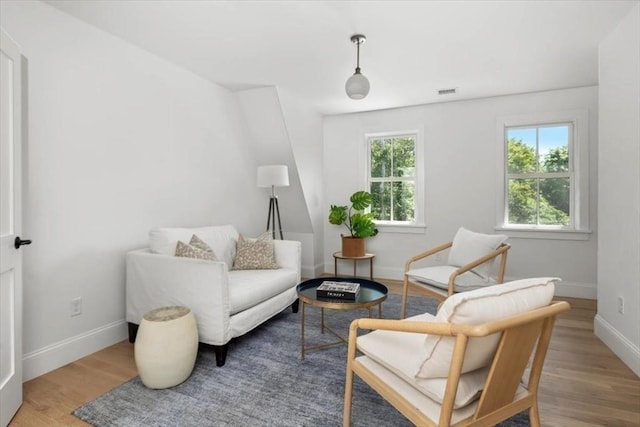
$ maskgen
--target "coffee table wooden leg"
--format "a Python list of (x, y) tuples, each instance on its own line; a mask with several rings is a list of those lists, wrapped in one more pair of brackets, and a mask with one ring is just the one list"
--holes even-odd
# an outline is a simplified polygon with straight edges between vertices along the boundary
[(371, 258), (369, 259), (370, 263), (370, 280), (374, 281), (373, 280), (373, 258)]
[(304, 337), (305, 327), (305, 307), (306, 305), (304, 301), (302, 301), (301, 325), (301, 359), (304, 360), (305, 352), (305, 341)]

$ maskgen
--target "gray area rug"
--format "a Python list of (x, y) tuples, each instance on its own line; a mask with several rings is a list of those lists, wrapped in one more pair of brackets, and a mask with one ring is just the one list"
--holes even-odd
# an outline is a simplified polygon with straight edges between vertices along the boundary
[[(227, 426), (340, 426), (342, 422), (346, 351), (345, 344), (307, 353), (304, 360), (300, 360), (300, 312), (296, 314), (288, 309), (249, 333), (231, 341), (226, 363), (222, 368), (216, 367), (214, 351), (206, 346), (201, 346), (193, 373), (184, 383), (169, 389), (153, 390), (146, 388), (137, 377), (118, 387), (74, 411), (73, 415), (97, 427), (119, 426), (124, 427), (172, 426), (189, 427)], [(353, 426), (412, 426), (410, 422), (356, 377), (353, 404)], [(329, 333), (320, 334), (320, 309), (306, 306), (306, 331), (307, 345), (331, 341), (335, 338)], [(347, 336), (349, 322), (357, 317), (367, 317), (367, 311), (325, 310), (327, 325)], [(423, 298), (409, 298), (408, 315), (436, 311), (436, 301)], [(399, 318), (401, 297), (390, 295), (383, 305), (383, 317)], [(529, 426), (528, 414), (522, 413), (498, 425), (502, 427)]]

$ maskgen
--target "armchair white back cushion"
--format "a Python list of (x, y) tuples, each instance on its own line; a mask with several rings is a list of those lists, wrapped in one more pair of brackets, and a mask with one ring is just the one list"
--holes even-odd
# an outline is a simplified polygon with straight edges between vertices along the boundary
[[(486, 234), (478, 233), (468, 230), (463, 227), (460, 227), (453, 239), (452, 246), (449, 253), (448, 264), (454, 266), (461, 267), (483, 257), (496, 249), (507, 240), (508, 236), (499, 234)], [(484, 279), (489, 280), (493, 260), (478, 266), (471, 270)]]
[[(434, 322), (462, 324), (479, 324), (504, 318), (536, 309), (550, 304), (554, 294), (556, 278), (532, 278), (519, 280), (462, 293), (455, 294), (447, 298), (441, 306), (435, 317)], [(455, 344), (455, 337), (448, 337), (436, 335), (427, 335), (424, 344), (426, 351), (426, 357), (415, 376), (419, 378), (444, 378), (448, 376), (452, 355)], [(496, 350), (501, 334), (494, 334), (483, 338), (473, 338), (469, 340), (462, 371), (464, 373), (470, 372), (488, 365)]]

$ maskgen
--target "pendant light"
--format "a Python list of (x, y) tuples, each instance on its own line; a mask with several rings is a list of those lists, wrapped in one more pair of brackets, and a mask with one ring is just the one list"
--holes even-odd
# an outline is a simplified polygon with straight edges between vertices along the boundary
[(354, 73), (347, 81), (345, 85), (345, 89), (348, 96), (352, 99), (362, 99), (366, 97), (370, 88), (370, 84), (367, 78), (360, 72), (359, 61), (359, 53), (360, 45), (366, 41), (366, 37), (360, 34), (352, 35), (350, 40), (357, 45), (357, 65)]

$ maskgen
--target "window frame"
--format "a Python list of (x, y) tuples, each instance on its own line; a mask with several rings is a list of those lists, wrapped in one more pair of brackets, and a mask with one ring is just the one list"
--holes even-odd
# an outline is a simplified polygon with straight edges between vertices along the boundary
[(380, 180), (372, 180), (371, 173), (371, 140), (383, 138), (402, 137), (413, 136), (415, 143), (415, 168), (413, 180), (404, 180), (413, 182), (414, 186), (414, 221), (396, 221), (374, 220), (375, 223), (380, 232), (405, 233), (423, 233), (426, 228), (424, 222), (424, 162), (422, 132), (418, 129), (411, 129), (405, 130), (378, 132), (364, 132), (365, 169), (365, 174), (364, 179), (366, 191), (370, 191), (372, 182), (383, 182)]
[[(553, 239), (588, 240), (590, 232), (589, 225), (589, 139), (588, 111), (584, 110), (557, 111), (555, 112), (535, 113), (513, 116), (499, 117), (497, 121), (497, 132), (499, 139), (499, 189), (496, 204), (496, 230), (504, 232), (515, 237)], [(508, 224), (508, 179), (514, 175), (509, 173), (507, 169), (507, 130), (515, 128), (542, 128), (559, 125), (569, 125), (569, 142), (570, 214), (570, 222), (568, 226), (556, 225), (544, 225)], [(538, 171), (530, 177), (548, 176), (553, 177), (552, 173), (542, 173)]]

